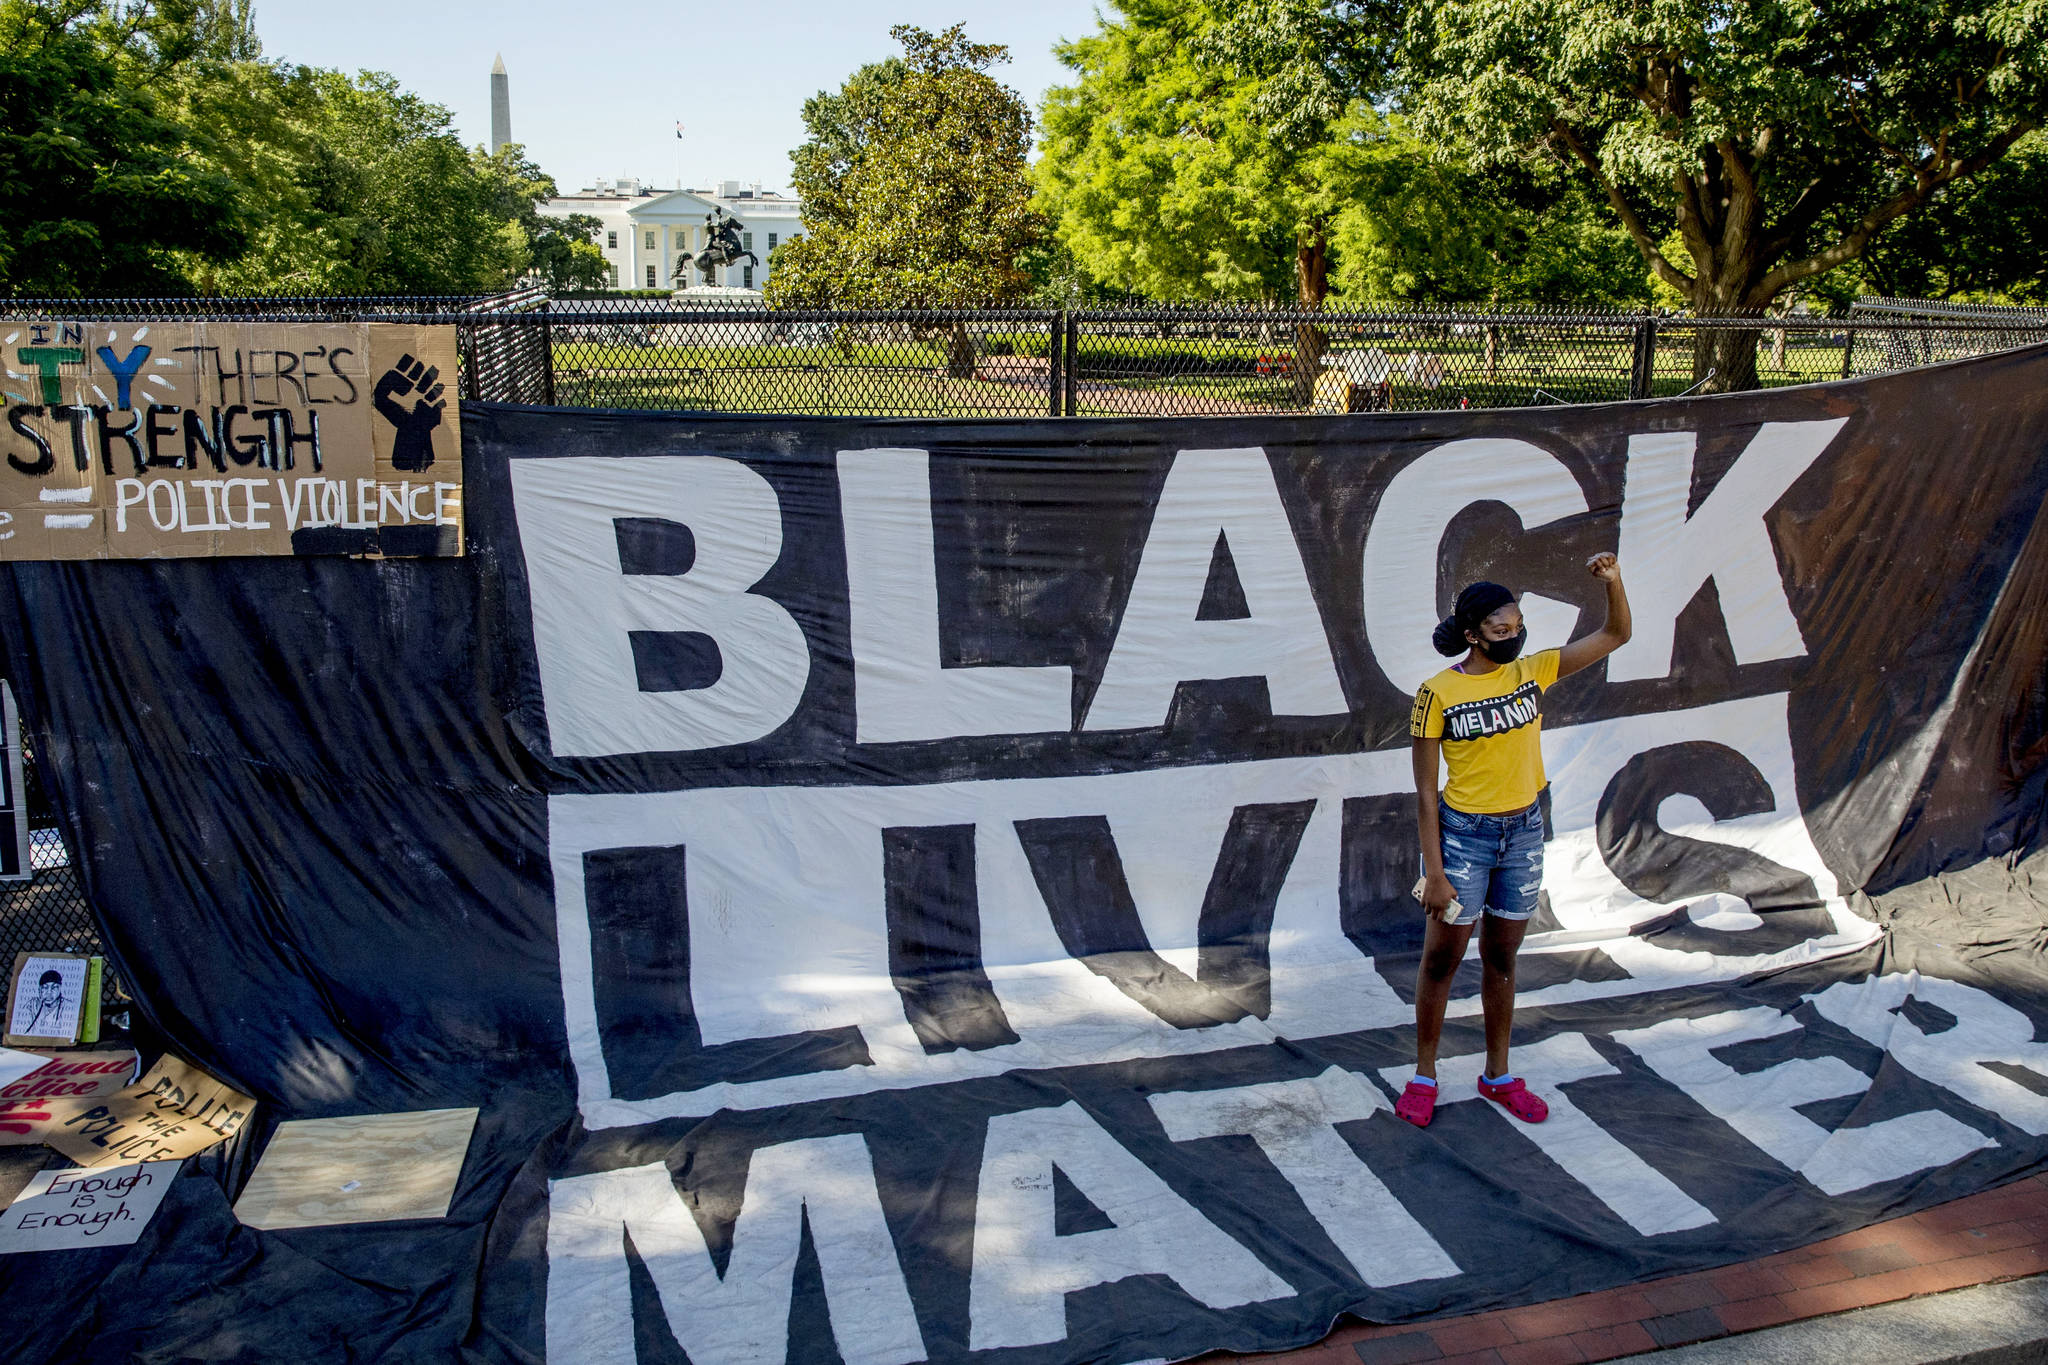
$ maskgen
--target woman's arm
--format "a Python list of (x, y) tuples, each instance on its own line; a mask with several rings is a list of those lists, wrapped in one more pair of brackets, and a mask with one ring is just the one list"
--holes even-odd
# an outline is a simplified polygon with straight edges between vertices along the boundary
[(1630, 639), (1632, 631), (1631, 615), (1616, 556), (1611, 553), (1601, 553), (1588, 561), (1588, 571), (1604, 582), (1606, 590), (1606, 621), (1599, 631), (1570, 642), (1561, 649), (1558, 674), (1560, 679), (1582, 670), (1606, 657)]
[(1440, 917), (1456, 894), (1443, 870), (1441, 834), (1438, 807), (1440, 738), (1417, 737), (1412, 740), (1412, 762), (1417, 795), (1417, 814), (1425, 883), (1422, 903), (1427, 914)]

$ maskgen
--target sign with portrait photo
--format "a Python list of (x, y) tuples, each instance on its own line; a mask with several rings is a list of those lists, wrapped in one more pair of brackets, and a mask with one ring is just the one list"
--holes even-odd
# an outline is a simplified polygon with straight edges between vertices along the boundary
[(16, 954), (7, 1001), (6, 1045), (70, 1045), (78, 1043), (88, 998), (92, 961), (87, 955), (24, 952)]

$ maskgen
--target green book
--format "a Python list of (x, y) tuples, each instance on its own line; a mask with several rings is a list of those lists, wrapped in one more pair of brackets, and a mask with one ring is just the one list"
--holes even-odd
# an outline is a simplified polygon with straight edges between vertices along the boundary
[(98, 1042), (100, 1037), (104, 959), (99, 956), (89, 957), (86, 985), (79, 1021), (79, 1039), (81, 1043), (89, 1044)]

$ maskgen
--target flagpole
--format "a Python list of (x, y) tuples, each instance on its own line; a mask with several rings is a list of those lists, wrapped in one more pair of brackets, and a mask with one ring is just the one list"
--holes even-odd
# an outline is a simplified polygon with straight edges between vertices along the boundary
[[(687, 228), (678, 228), (679, 239), (671, 242), (672, 250), (677, 254), (691, 250)], [(677, 272), (672, 269), (670, 275), (671, 289), (688, 289), (688, 270)], [(674, 190), (681, 192), (684, 187), (682, 168), (684, 164), (682, 147), (678, 147), (677, 157), (677, 173)], [(679, 119), (675, 126), (675, 136), (680, 143), (683, 139), (685, 126)]]

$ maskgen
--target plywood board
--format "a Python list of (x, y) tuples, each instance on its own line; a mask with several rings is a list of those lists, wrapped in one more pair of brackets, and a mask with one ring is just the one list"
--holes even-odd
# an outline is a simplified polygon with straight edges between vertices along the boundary
[(462, 1108), (294, 1121), (279, 1125), (234, 1209), (245, 1225), (267, 1229), (445, 1217), (454, 1194), (478, 1110)]

